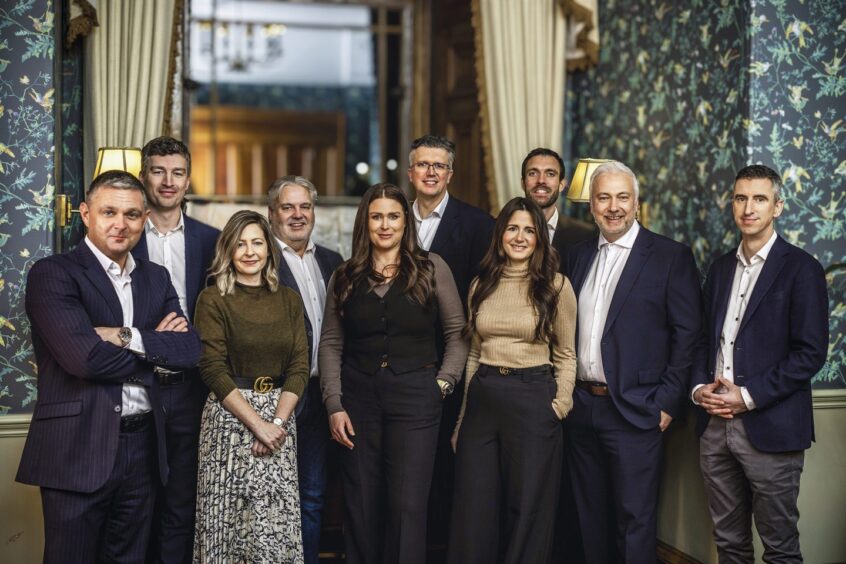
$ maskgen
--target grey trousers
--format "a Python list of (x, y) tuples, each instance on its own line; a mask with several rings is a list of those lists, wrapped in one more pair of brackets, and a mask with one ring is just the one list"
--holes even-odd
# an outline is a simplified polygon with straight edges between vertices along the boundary
[(769, 563), (802, 563), (797, 525), (799, 516), (797, 502), (804, 461), (804, 451), (781, 453), (766, 453), (758, 450), (749, 442), (741, 417), (729, 420), (713, 415), (700, 440), (700, 467), (704, 480), (720, 563), (754, 563), (751, 527), (752, 515), (764, 547), (763, 561)]

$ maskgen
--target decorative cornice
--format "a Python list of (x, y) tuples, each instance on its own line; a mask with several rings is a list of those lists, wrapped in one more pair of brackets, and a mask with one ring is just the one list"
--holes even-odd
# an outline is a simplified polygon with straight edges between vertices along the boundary
[(829, 389), (825, 390), (817, 390), (813, 391), (813, 405), (814, 409), (827, 409), (846, 408), (846, 389)]

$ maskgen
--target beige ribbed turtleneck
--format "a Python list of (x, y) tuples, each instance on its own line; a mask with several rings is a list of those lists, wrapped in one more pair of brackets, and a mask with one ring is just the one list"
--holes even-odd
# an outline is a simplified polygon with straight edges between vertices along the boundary
[[(480, 363), (496, 367), (525, 368), (552, 363), (557, 384), (557, 393), (553, 403), (553, 408), (562, 420), (571, 409), (576, 370), (575, 335), (577, 304), (572, 287), (568, 279), (557, 273), (554, 288), (560, 288), (557, 304), (558, 310), (554, 327), (558, 340), (557, 346), (550, 351), (549, 343), (534, 339), (537, 317), (529, 296), (528, 265), (506, 267), (494, 292), (480, 305), (476, 320), (476, 330), (472, 337), (470, 352), (466, 366), (465, 392)], [(463, 418), (467, 396), (466, 392), (458, 422)], [(469, 292), (472, 297), (475, 281)]]

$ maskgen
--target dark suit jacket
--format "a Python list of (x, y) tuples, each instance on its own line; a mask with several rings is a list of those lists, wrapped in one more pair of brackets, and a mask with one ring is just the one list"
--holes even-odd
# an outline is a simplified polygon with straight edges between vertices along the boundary
[[(324, 287), (328, 284), (328, 282), (335, 270), (343, 261), (341, 255), (334, 251), (319, 245), (315, 245), (315, 257), (322, 275)], [(284, 257), (280, 256), (279, 265), (279, 278), (281, 284), (295, 290), (302, 300), (302, 293)], [(309, 319), (307, 310), (304, 308), (305, 325), (306, 335), (308, 339), (309, 353), (309, 363), (311, 364), (312, 355), (315, 341), (320, 339), (320, 335), (314, 335), (311, 320)]]
[(564, 215), (559, 211), (559, 216), (557, 225), (554, 236), (551, 242), (552, 246), (558, 251), (560, 258), (560, 266), (559, 270), (563, 273), (565, 266), (566, 258), (570, 250), (580, 242), (598, 237), (598, 230), (595, 225), (582, 220), (569, 217)]
[(153, 374), (153, 364), (177, 370), (193, 367), (200, 360), (200, 339), (192, 327), (184, 333), (154, 331), (161, 319), (172, 311), (182, 315), (177, 296), (166, 269), (138, 258), (132, 276), (134, 326), (140, 330), (146, 353), (146, 360), (127, 350), (101, 340), (93, 327), (119, 327), (123, 325), (123, 315), (118, 297), (107, 275), (84, 241), (75, 250), (39, 260), (28, 274), (25, 303), (32, 330), (32, 340), (38, 368), (38, 396), (16, 480), (44, 487), (81, 492), (93, 492), (105, 483), (113, 468), (118, 447), (123, 382), (141, 382), (148, 391), (156, 421), (160, 478), (166, 483), (167, 471), (163, 434), (164, 418), (157, 382)]
[(450, 195), (444, 214), (437, 229), (430, 251), (441, 256), (450, 268), (463, 304), (466, 306), (470, 284), (478, 274), (480, 262), (491, 244), (495, 221), (486, 213), (480, 209), (465, 203)]
[[(194, 308), (200, 292), (207, 286), (207, 273), (215, 255), (215, 246), (220, 230), (193, 219), (183, 214), (185, 234), (186, 288), (186, 303), (188, 311), (186, 313), (189, 319), (193, 321)], [(138, 243), (131, 251), (134, 257), (148, 260), (149, 256), (145, 232)]]
[[(814, 437), (812, 399), (810, 380), (825, 364), (828, 345), (828, 300), (824, 272), (819, 262), (807, 253), (778, 237), (767, 258), (751, 295), (734, 343), (734, 362), (735, 384), (746, 387), (757, 408), (741, 415), (750, 443), (763, 452), (785, 452), (807, 449)], [(735, 250), (717, 259), (710, 269), (705, 286), (705, 331), (707, 335), (707, 357), (701, 370), (696, 371), (693, 386), (713, 382), (717, 354), (737, 262)], [(698, 408), (697, 432), (702, 434), (710, 417), (703, 409)]]
[[(610, 305), (601, 341), (602, 360), (610, 394), (617, 409), (633, 425), (644, 430), (659, 426), (661, 409), (677, 419), (682, 414), (689, 386), (692, 363), (701, 328), (701, 297), (698, 271), (690, 248), (641, 227), (618, 283)], [(566, 271), (578, 296), (597, 252), (598, 237), (578, 244), (570, 253)]]

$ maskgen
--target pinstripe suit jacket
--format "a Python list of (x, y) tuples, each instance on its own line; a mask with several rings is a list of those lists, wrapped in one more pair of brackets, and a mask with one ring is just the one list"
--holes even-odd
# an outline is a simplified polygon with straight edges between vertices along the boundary
[(164, 421), (157, 381), (153, 374), (153, 364), (179, 370), (194, 367), (199, 360), (201, 345), (193, 326), (183, 333), (153, 331), (160, 320), (171, 311), (181, 313), (177, 295), (164, 268), (145, 260), (137, 260), (132, 276), (134, 326), (140, 331), (146, 352), (146, 359), (100, 339), (93, 328), (100, 326), (118, 327), (123, 325), (123, 315), (118, 297), (107, 275), (87, 245), (81, 243), (75, 250), (38, 261), (28, 273), (25, 304), (32, 330), (32, 340), (38, 368), (38, 395), (29, 432), (16, 478), (18, 482), (71, 491), (94, 492), (106, 482), (114, 465), (118, 446), (123, 382), (139, 382), (147, 388), (155, 416), (160, 477), (163, 483), (168, 479), (163, 429)]

